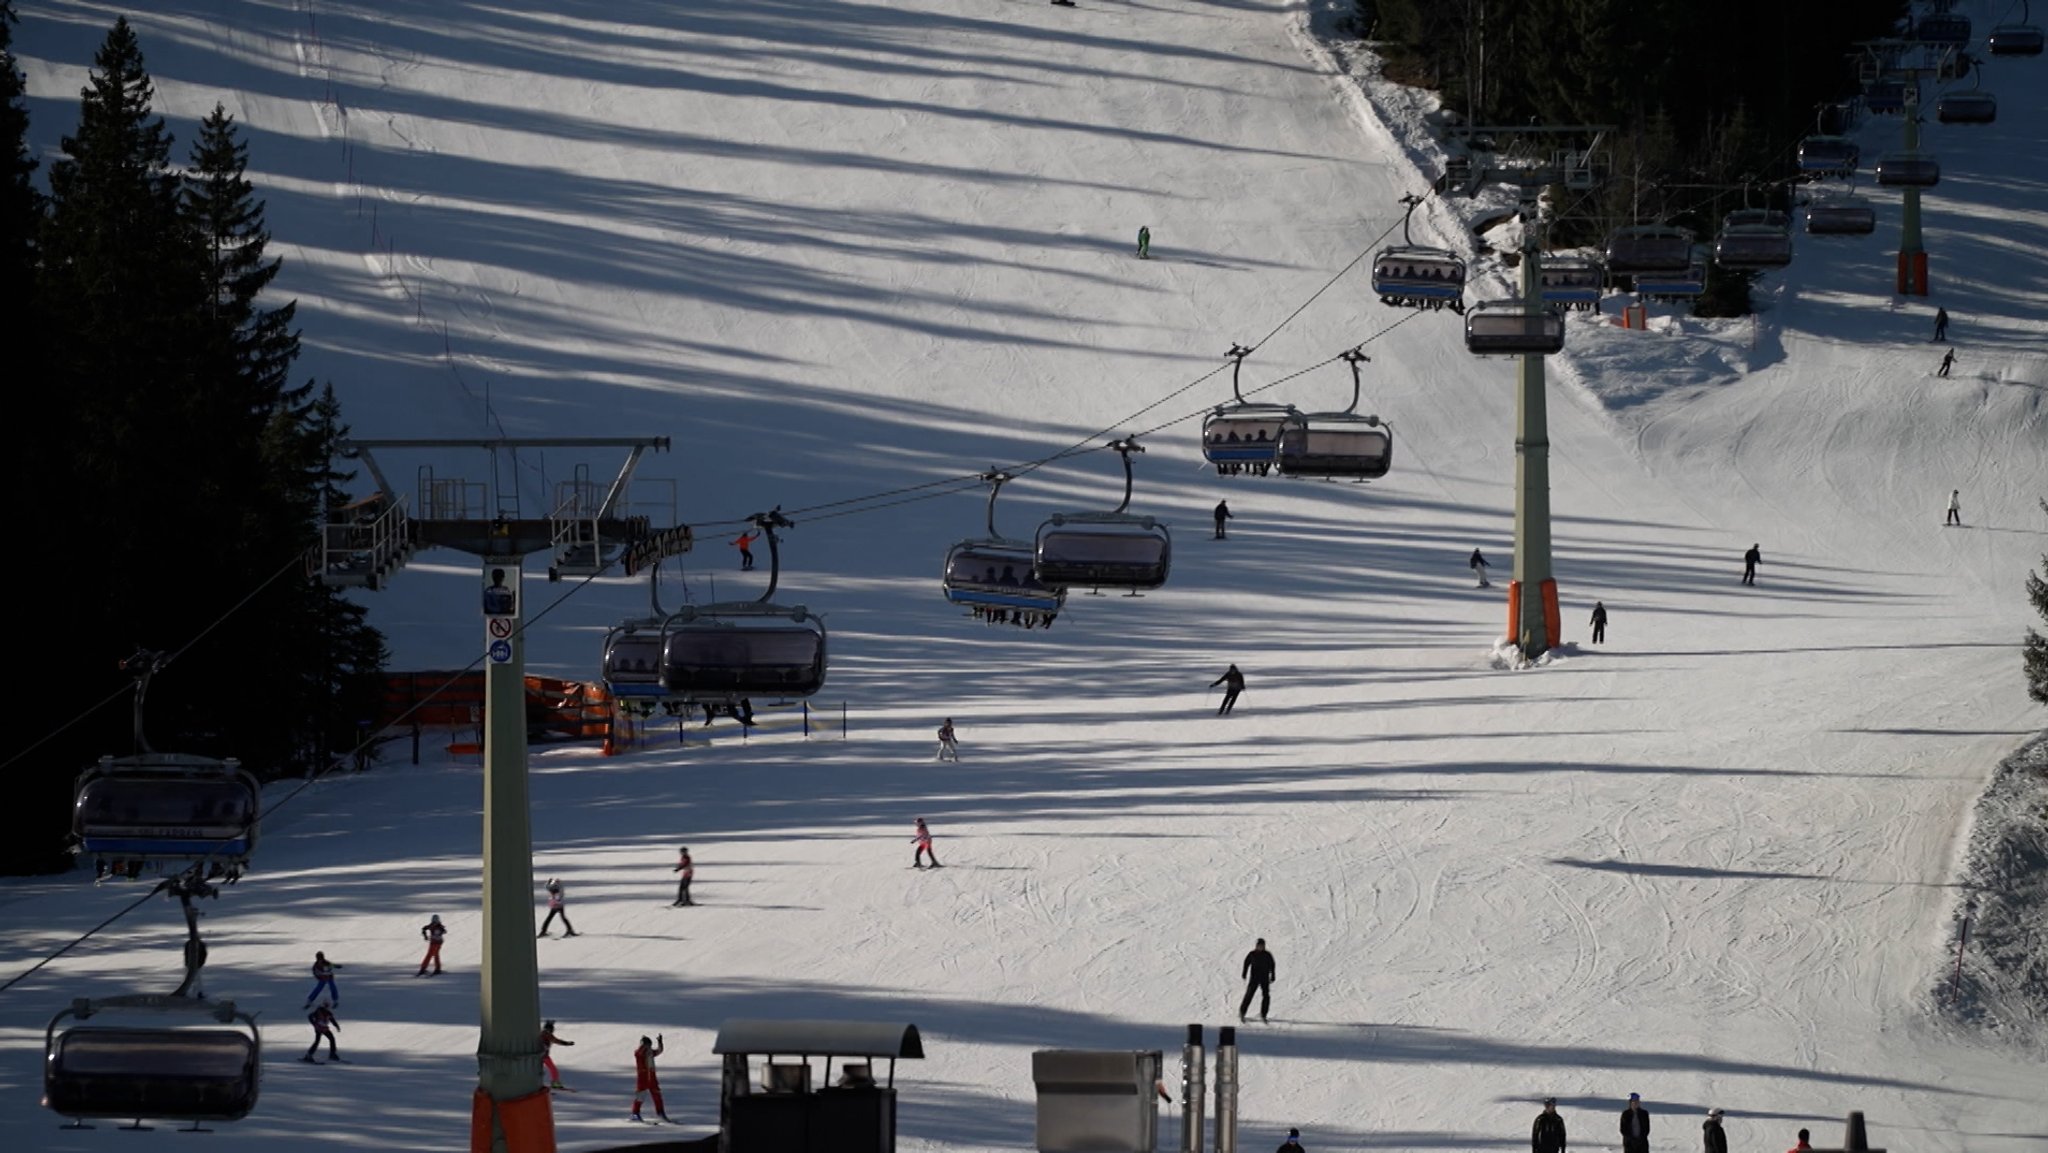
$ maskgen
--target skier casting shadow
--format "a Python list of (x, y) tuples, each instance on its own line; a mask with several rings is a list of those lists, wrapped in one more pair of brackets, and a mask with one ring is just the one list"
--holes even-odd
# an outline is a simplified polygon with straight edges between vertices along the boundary
[(1225, 687), (1225, 694), (1216, 715), (1221, 716), (1230, 714), (1238, 697), (1244, 689), (1244, 676), (1233, 662), (1216, 681), (1211, 681), (1210, 689), (1221, 685)]

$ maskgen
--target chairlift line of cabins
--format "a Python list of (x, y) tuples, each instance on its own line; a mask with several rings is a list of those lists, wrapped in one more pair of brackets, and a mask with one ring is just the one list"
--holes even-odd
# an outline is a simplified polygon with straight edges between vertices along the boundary
[(1392, 427), (1376, 414), (1360, 415), (1357, 411), (1362, 389), (1359, 365), (1369, 359), (1356, 347), (1341, 354), (1351, 370), (1353, 385), (1352, 402), (1342, 411), (1314, 413), (1297, 412), (1289, 416), (1281, 431), (1277, 459), (1280, 472), (1288, 477), (1363, 481), (1383, 477), (1390, 471), (1393, 451)]
[[(130, 1119), (124, 1129), (147, 1130), (144, 1119), (190, 1121), (189, 1131), (206, 1132), (200, 1122), (234, 1122), (250, 1114), (258, 1101), (261, 1077), (261, 1035), (253, 1016), (237, 1009), (233, 1003), (178, 996), (140, 995), (78, 1000), (53, 1017), (46, 1028), (42, 1104), (53, 1112), (73, 1120), (65, 1129), (88, 1129), (87, 1119)], [(144, 1023), (115, 1025), (90, 1023), (103, 1015)]]
[(804, 606), (784, 606), (772, 601), (779, 579), (779, 529), (795, 527), (778, 509), (748, 518), (768, 539), (771, 562), (770, 583), (757, 600), (684, 607), (664, 621), (660, 679), (665, 698), (688, 703), (716, 702), (731, 705), (754, 697), (787, 702), (812, 696), (823, 688), (828, 668), (827, 635), (823, 621)]
[(236, 760), (156, 751), (148, 744), (143, 719), (149, 680), (163, 664), (162, 654), (142, 650), (121, 664), (136, 681), (133, 702), (133, 738), (138, 752), (124, 757), (107, 756), (81, 774), (74, 793), (72, 847), (75, 856), (93, 859), (99, 876), (115, 872), (135, 877), (145, 869), (199, 862), (231, 877), (239, 876), (257, 842), (260, 812), (260, 785)]
[(1412, 214), (1422, 199), (1410, 194), (1402, 199), (1407, 208), (1402, 220), (1403, 244), (1386, 247), (1378, 253), (1372, 266), (1372, 285), (1381, 302), (1391, 306), (1435, 310), (1447, 307), (1456, 312), (1463, 312), (1462, 298), (1467, 272), (1464, 260), (1451, 250), (1415, 244), (1410, 233)]
[(1021, 614), (1021, 621), (1041, 620), (1048, 626), (1065, 604), (1067, 589), (1041, 583), (1034, 573), (1034, 542), (1003, 537), (996, 527), (995, 507), (1002, 485), (1014, 478), (1008, 472), (992, 469), (980, 478), (990, 486), (987, 507), (987, 537), (963, 539), (948, 548), (942, 571), (942, 589), (948, 602), (967, 606), (978, 616)]
[(1853, 174), (1860, 163), (1860, 147), (1855, 141), (1841, 136), (1824, 135), (1804, 138), (1798, 150), (1798, 167), (1801, 172), (1817, 176), (1847, 176)]
[(2030, 23), (2030, 7), (2023, 2), (2021, 22), (1995, 25), (1987, 37), (1987, 49), (1991, 56), (2029, 57), (2041, 55), (2044, 47), (2043, 28)]
[(1234, 343), (1225, 358), (1233, 361), (1232, 376), (1233, 402), (1219, 405), (1204, 418), (1201, 435), (1204, 459), (1215, 466), (1219, 475), (1267, 475), (1273, 466), (1282, 422), (1295, 410), (1287, 405), (1247, 402), (1241, 393), (1240, 377), (1243, 360), (1252, 350)]
[(1167, 582), (1171, 563), (1171, 536), (1165, 524), (1150, 517), (1128, 513), (1133, 484), (1131, 454), (1145, 451), (1134, 438), (1124, 437), (1108, 445), (1120, 454), (1125, 480), (1123, 499), (1115, 509), (1105, 512), (1058, 513), (1040, 525), (1034, 543), (1033, 573), (1039, 584), (1049, 587), (1121, 588), (1136, 596), (1140, 590), (1159, 588)]
[(1995, 123), (1997, 116), (1997, 103), (1994, 94), (1976, 88), (1944, 94), (1937, 99), (1936, 114), (1938, 123), (1976, 125)]
[(1565, 323), (1562, 313), (1548, 306), (1527, 304), (1517, 298), (1482, 302), (1474, 306), (1465, 316), (1467, 351), (1475, 355), (1549, 355), (1562, 351), (1565, 337)]
[(1865, 198), (1851, 194), (1844, 194), (1815, 202), (1808, 206), (1804, 231), (1813, 236), (1865, 236), (1874, 233), (1876, 226), (1876, 214), (1874, 206)]

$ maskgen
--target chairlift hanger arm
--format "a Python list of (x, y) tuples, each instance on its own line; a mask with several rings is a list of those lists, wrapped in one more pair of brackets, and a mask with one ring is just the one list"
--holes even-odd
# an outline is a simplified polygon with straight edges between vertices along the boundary
[(1225, 359), (1232, 361), (1232, 380), (1233, 394), (1240, 405), (1245, 403), (1240, 386), (1240, 375), (1243, 361), (1254, 349), (1234, 342), (1225, 354)]

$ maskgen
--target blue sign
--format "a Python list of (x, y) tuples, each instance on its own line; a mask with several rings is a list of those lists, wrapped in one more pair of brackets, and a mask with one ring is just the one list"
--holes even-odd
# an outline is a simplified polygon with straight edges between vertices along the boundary
[(512, 658), (512, 649), (508, 640), (496, 640), (491, 643), (488, 649), (488, 656), (492, 663), (500, 664), (509, 663)]

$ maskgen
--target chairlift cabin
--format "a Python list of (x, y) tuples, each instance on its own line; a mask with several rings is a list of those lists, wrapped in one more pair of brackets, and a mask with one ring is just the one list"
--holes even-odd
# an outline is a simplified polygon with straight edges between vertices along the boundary
[(1780, 268), (1790, 264), (1793, 258), (1793, 246), (1789, 217), (1783, 212), (1767, 209), (1746, 209), (1729, 213), (1723, 220), (1721, 233), (1715, 244), (1715, 261), (1724, 268), (1744, 270), (1759, 270)]
[(1497, 300), (1480, 303), (1467, 312), (1465, 323), (1467, 350), (1476, 355), (1548, 355), (1562, 351), (1565, 335), (1564, 317), (1559, 311), (1543, 306), (1531, 306), (1519, 300)]
[(1862, 197), (1843, 197), (1821, 201), (1808, 207), (1805, 230), (1811, 236), (1863, 236), (1872, 234), (1876, 228), (1876, 215), (1874, 207)]
[(1946, 13), (1922, 15), (1914, 22), (1911, 38), (1924, 44), (1962, 47), (1970, 41), (1972, 32), (1972, 22), (1968, 16), (1952, 12)]
[(1863, 100), (1866, 110), (1873, 114), (1895, 115), (1904, 113), (1906, 88), (1904, 81), (1893, 79), (1881, 79), (1870, 82), (1864, 89)]
[(1707, 271), (1705, 259), (1696, 252), (1683, 272), (1661, 272), (1640, 274), (1635, 279), (1635, 290), (1639, 296), (1655, 300), (1694, 300), (1704, 293)]
[(1123, 438), (1110, 444), (1121, 456), (1125, 477), (1124, 500), (1112, 511), (1056, 514), (1040, 526), (1035, 540), (1033, 570), (1039, 584), (1050, 587), (1122, 588), (1132, 592), (1161, 587), (1167, 582), (1171, 563), (1171, 536), (1164, 523), (1128, 513), (1133, 480), (1131, 453), (1144, 451), (1133, 438)]
[(1225, 358), (1234, 361), (1232, 372), (1233, 401), (1216, 407), (1204, 420), (1201, 433), (1204, 459), (1216, 467), (1219, 474), (1238, 475), (1265, 475), (1273, 463), (1281, 424), (1293, 410), (1290, 406), (1249, 402), (1244, 399), (1240, 385), (1242, 362), (1251, 349), (1234, 343)]
[(1393, 441), (1392, 427), (1375, 415), (1359, 415), (1357, 410), (1362, 389), (1360, 365), (1368, 359), (1361, 351), (1352, 348), (1342, 355), (1350, 367), (1354, 388), (1352, 401), (1345, 410), (1319, 413), (1295, 413), (1282, 430), (1278, 461), (1282, 475), (1298, 478), (1369, 480), (1385, 476), (1391, 468)]
[(629, 622), (611, 630), (607, 635), (603, 659), (603, 674), (606, 687), (613, 697), (621, 699), (660, 699), (669, 695), (662, 685), (665, 644), (661, 620)]
[(1974, 89), (1941, 95), (1937, 102), (1937, 121), (1946, 124), (1993, 124), (1997, 117), (1997, 103), (1994, 94), (1980, 90)]
[[(191, 1122), (191, 1131), (203, 1131), (200, 1122), (237, 1122), (255, 1109), (260, 1089), (261, 1037), (253, 1017), (230, 1003), (171, 996), (144, 995), (79, 1001), (53, 1017), (46, 1029), (43, 1106), (73, 1122), (64, 1128), (90, 1128), (87, 1119), (130, 1119), (129, 1129), (146, 1129), (143, 1118)], [(147, 1023), (122, 1025), (84, 1023), (103, 1014)], [(175, 1021), (178, 1016), (210, 1018), (210, 1023)]]
[(2030, 57), (2041, 55), (2044, 47), (2044, 33), (2041, 27), (2029, 24), (2007, 24), (1995, 26), (1987, 38), (1989, 55), (2000, 56)]
[(1876, 167), (1876, 181), (1881, 186), (1920, 189), (1934, 187), (1940, 182), (1940, 167), (1936, 157), (1920, 153), (1908, 152), (1887, 155), (1881, 158)]
[(179, 754), (145, 753), (124, 757), (104, 757), (80, 777), (74, 799), (73, 834), (76, 854), (95, 858), (103, 871), (110, 860), (134, 865), (205, 860), (237, 872), (256, 846), (261, 793), (256, 779), (235, 761)]
[(1814, 136), (1802, 141), (1798, 154), (1798, 167), (1802, 173), (1821, 176), (1848, 176), (1856, 170), (1860, 162), (1860, 147), (1855, 141), (1839, 136)]
[(1372, 285), (1382, 304), (1433, 310), (1448, 307), (1461, 311), (1466, 272), (1465, 261), (1449, 250), (1402, 244), (1382, 250), (1373, 262)]
[(947, 550), (942, 577), (943, 592), (948, 602), (983, 609), (1018, 611), (1054, 615), (1065, 605), (1066, 589), (1041, 583), (1034, 574), (1035, 551), (1032, 542), (1004, 538), (996, 528), (994, 508), (1002, 484), (1013, 478), (1008, 474), (994, 469), (982, 477), (992, 485), (987, 508), (987, 538), (958, 541)]
[(1651, 225), (1623, 227), (1609, 236), (1606, 247), (1606, 267), (1610, 276), (1636, 276), (1647, 273), (1674, 272), (1685, 270), (1692, 262), (1694, 238), (1690, 231), (1672, 226)]
[(1543, 304), (1551, 307), (1576, 310), (1591, 310), (1598, 307), (1605, 280), (1605, 272), (1598, 262), (1580, 257), (1544, 258), (1539, 277)]
[(683, 608), (673, 619), (665, 635), (659, 683), (664, 697), (681, 701), (735, 703), (743, 699), (795, 700), (816, 694), (824, 685), (827, 669), (827, 639), (823, 622), (802, 606), (785, 607), (756, 601)]

